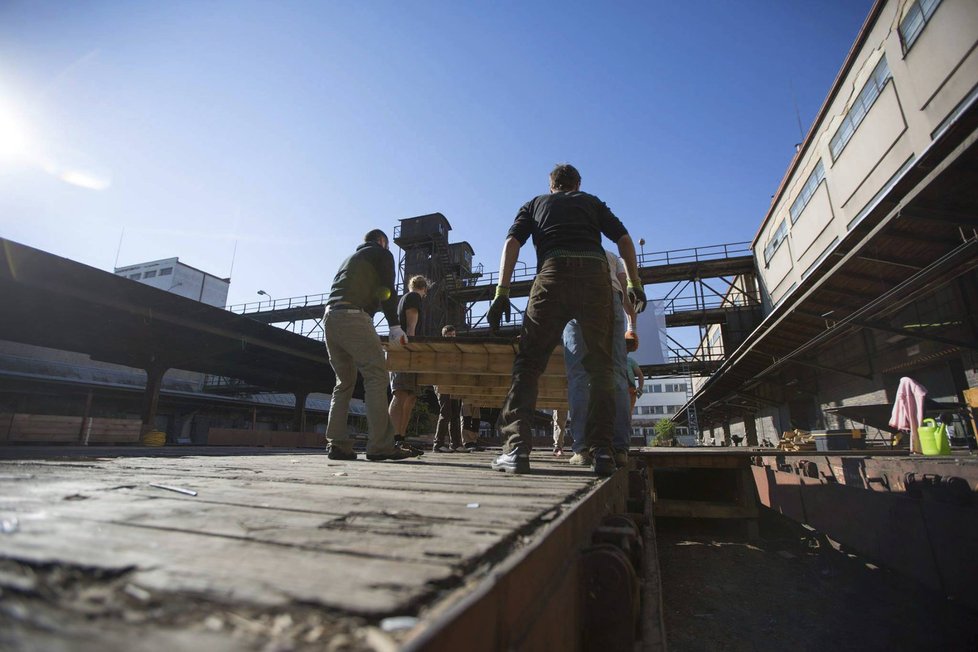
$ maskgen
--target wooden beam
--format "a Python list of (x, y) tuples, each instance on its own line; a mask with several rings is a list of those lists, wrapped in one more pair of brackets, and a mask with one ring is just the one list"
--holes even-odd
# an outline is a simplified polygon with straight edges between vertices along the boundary
[[(504, 388), (508, 390), (512, 381), (511, 375), (472, 374), (441, 372), (443, 373), (423, 372), (418, 374), (418, 383), (422, 385), (436, 385), (440, 387), (465, 388)], [(541, 392), (548, 390), (559, 390), (566, 391), (566, 378), (561, 376), (544, 376), (538, 381)]]
[[(387, 370), (422, 373), (442, 373), (452, 371), (471, 374), (512, 375), (514, 355), (510, 354), (419, 351), (415, 352), (400, 347), (390, 349), (387, 353)], [(544, 372), (543, 376), (556, 376), (567, 377), (562, 353), (553, 354)]]

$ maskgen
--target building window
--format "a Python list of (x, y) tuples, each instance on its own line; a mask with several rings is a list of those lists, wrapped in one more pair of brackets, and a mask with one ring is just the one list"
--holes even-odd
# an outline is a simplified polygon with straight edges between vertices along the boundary
[(652, 392), (655, 393), (661, 393), (662, 391), (662, 386), (659, 384), (656, 384), (652, 385)]
[(664, 406), (658, 405), (657, 406), (653, 406), (653, 413), (656, 414), (660, 414), (658, 415), (664, 414)]
[(686, 390), (686, 383), (678, 383), (676, 384), (665, 384), (665, 392), (672, 393), (684, 393)]
[(867, 82), (856, 98), (853, 104), (830, 142), (830, 148), (833, 160), (837, 160), (843, 150), (881, 93), (884, 86), (891, 77), (890, 70), (884, 55), (880, 60)]
[(802, 188), (798, 196), (792, 204), (790, 208), (791, 223), (794, 224), (814, 194), (818, 186), (824, 179), (824, 166), (820, 159)]
[(644, 415), (649, 415), (653, 413), (653, 411), (652, 406), (641, 406), (641, 414)]
[(652, 391), (652, 385), (650, 384), (646, 384), (643, 389), (644, 390), (642, 391), (647, 393)]
[(938, 6), (942, 0), (916, 0), (910, 7), (899, 25), (899, 31), (904, 54), (906, 53), (913, 45)]
[(167, 267), (169, 268), (163, 268), (159, 270), (159, 276), (164, 276), (171, 275), (172, 273), (172, 267)]
[(787, 222), (783, 219), (775, 231), (770, 241), (764, 249), (764, 256), (765, 264), (768, 264), (775, 253), (787, 236)]
[(134, 280), (138, 280), (142, 277), (140, 273), (136, 273), (128, 276), (129, 279)]
[(157, 276), (157, 271), (155, 270), (152, 270), (145, 272), (143, 277), (144, 279), (153, 278)]

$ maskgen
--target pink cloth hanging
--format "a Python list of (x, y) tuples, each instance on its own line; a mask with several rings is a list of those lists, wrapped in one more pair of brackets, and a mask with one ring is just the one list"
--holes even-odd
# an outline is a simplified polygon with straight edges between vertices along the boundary
[(917, 429), (923, 417), (924, 401), (928, 390), (909, 377), (901, 377), (897, 390), (889, 425), (900, 430), (907, 430), (911, 433), (910, 446), (911, 452), (922, 453)]

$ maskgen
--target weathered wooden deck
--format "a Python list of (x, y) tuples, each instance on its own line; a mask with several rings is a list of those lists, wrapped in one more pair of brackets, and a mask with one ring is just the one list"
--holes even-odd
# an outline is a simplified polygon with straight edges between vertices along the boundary
[[(488, 466), (493, 453), (426, 455), (418, 461), (377, 463), (330, 461), (324, 453), (188, 448), (140, 449), (9, 448), (0, 449), (0, 517), (6, 531), (0, 535), (0, 647), (17, 649), (136, 649), (166, 645), (173, 649), (259, 649), (277, 640), (289, 642), (291, 649), (319, 649), (340, 634), (354, 647), (396, 646), (419, 634), (437, 614), (450, 609), (505, 561), (607, 485), (619, 484), (617, 502), (624, 501), (625, 479), (598, 480), (587, 468), (574, 467), (543, 452), (532, 455), (533, 472), (525, 477), (493, 472)], [(52, 579), (53, 569), (69, 569), (77, 583), (99, 588), (92, 600), (64, 602), (68, 588)], [(419, 617), (418, 626), (385, 634), (378, 627), (385, 617)], [(196, 496), (156, 487), (154, 483), (194, 491)], [(194, 604), (192, 612), (177, 606)]]

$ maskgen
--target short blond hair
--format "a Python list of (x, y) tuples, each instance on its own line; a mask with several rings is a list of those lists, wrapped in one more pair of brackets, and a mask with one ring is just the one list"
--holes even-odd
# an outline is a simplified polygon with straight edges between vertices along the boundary
[(427, 289), (429, 285), (428, 279), (422, 275), (415, 275), (409, 279), (408, 287), (410, 291), (416, 291), (420, 290)]
[(441, 332), (442, 336), (447, 336), (452, 333), (456, 333), (456, 327), (453, 325), (444, 325)]

